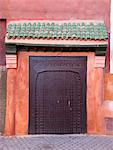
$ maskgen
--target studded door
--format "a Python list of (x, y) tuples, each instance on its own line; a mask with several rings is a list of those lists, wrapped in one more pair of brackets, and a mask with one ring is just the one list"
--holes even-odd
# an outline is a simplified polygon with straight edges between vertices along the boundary
[(30, 57), (30, 90), (29, 113), (29, 133), (32, 134), (61, 134), (82, 133), (86, 133), (86, 57)]

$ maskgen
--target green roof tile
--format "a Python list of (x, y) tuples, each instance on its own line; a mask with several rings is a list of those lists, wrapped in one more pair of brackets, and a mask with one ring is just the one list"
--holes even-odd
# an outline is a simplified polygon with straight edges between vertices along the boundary
[(67, 23), (65, 22), (58, 24), (58, 22), (51, 22), (53, 23), (47, 22), (43, 22), (39, 21), (41, 22), (31, 22), (25, 23), (27, 22), (21, 23), (10, 23), (7, 28), (7, 37), (10, 38), (38, 38), (36, 39), (42, 38), (63, 39), (81, 39), (100, 40), (104, 40), (108, 39), (108, 35), (105, 24), (103, 23), (88, 23), (84, 22), (78, 23), (74, 22), (70, 23), (71, 22)]

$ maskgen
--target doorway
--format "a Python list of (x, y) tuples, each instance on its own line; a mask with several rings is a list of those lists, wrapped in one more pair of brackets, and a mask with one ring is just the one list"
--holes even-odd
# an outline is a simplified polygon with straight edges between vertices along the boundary
[(29, 134), (73, 134), (86, 133), (87, 131), (87, 123), (86, 102), (86, 87), (87, 65), (87, 58), (85, 57), (79, 56), (81, 57), (75, 56), (76, 57), (68, 56), (70, 57), (64, 56), (30, 56), (29, 63), (30, 64), (29, 69), (29, 76), (30, 74), (29, 81)]

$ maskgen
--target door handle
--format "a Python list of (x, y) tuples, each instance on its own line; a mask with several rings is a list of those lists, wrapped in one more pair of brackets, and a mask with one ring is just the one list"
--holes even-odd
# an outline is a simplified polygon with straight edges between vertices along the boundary
[(72, 111), (71, 102), (72, 101), (68, 101), (68, 106), (70, 111)]
[(68, 106), (71, 107), (71, 101), (68, 101)]

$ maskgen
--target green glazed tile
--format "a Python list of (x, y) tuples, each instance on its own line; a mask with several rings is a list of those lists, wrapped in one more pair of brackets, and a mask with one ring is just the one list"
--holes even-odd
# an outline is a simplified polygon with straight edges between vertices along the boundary
[(84, 23), (86, 22), (78, 23), (75, 22), (71, 23), (66, 23), (60, 24), (52, 22), (53, 23), (37, 22), (39, 23), (33, 22), (34, 23), (28, 22), (30, 23), (22, 23), (24, 24), (18, 23), (13, 23), (9, 24), (7, 28), (8, 38), (20, 37), (24, 37), (39, 38), (62, 38), (66, 39), (71, 38), (90, 39), (94, 39), (101, 40), (108, 39), (108, 35), (105, 24), (103, 23), (96, 23), (98, 24), (90, 23)]

